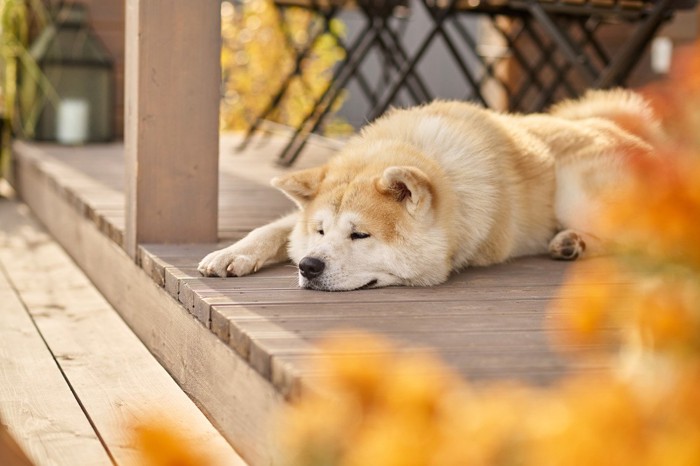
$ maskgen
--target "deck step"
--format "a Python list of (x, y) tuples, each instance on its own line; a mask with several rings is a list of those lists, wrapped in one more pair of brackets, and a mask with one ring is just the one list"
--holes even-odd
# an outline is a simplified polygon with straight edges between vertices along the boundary
[(167, 412), (168, 422), (199, 448), (204, 449), (217, 460), (215, 464), (241, 466), (246, 464), (150, 353), (67, 254), (34, 220), (25, 205), (6, 199), (0, 199), (0, 300), (3, 304), (0, 314), (0, 414), (2, 422), (35, 464), (77, 466), (137, 464), (130, 425)]

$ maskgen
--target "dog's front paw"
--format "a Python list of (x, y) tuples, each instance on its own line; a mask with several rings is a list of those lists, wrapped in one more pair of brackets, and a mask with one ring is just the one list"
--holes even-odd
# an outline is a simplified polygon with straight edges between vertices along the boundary
[(574, 260), (582, 256), (586, 248), (586, 244), (581, 235), (572, 230), (565, 230), (558, 233), (550, 242), (549, 247), (550, 256), (555, 259), (564, 260)]
[(221, 250), (215, 251), (209, 254), (201, 260), (198, 266), (198, 270), (202, 275), (212, 277), (242, 276), (247, 275), (258, 270), (260, 264), (256, 258), (250, 255), (241, 254), (230, 248), (226, 248)]

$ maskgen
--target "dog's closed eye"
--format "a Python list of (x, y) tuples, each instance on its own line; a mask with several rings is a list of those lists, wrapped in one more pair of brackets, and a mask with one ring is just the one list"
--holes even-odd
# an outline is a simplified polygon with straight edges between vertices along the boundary
[(357, 240), (367, 238), (371, 236), (369, 233), (353, 232), (352, 234), (351, 232), (350, 239), (353, 240)]

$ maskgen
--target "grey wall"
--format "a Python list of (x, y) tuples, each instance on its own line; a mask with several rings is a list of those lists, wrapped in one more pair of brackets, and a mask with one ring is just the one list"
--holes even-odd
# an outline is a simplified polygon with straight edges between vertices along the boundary
[[(419, 63), (417, 70), (433, 97), (448, 99), (463, 99), (469, 97), (469, 86), (441, 38), (435, 38)], [(406, 19), (392, 21), (392, 26), (400, 35), (402, 44), (409, 56), (413, 56), (428, 35), (434, 24), (422, 5), (413, 1), (410, 16)], [(339, 115), (349, 121), (353, 126), (358, 127), (366, 122), (366, 116), (372, 103), (367, 100), (357, 82), (353, 79), (347, 89), (349, 93)], [(386, 89), (387, 80), (384, 72), (387, 59), (375, 47), (363, 61), (362, 72), (375, 89)], [(367, 20), (358, 12), (344, 12), (341, 17), (348, 29), (348, 42), (355, 40)], [(473, 18), (461, 21), (474, 37), (479, 36), (479, 21)], [(406, 91), (402, 91), (393, 105), (400, 106), (412, 105), (416, 103)], [(467, 50), (461, 49), (464, 59), (476, 70), (479, 66)], [(395, 76), (395, 72), (389, 80)]]

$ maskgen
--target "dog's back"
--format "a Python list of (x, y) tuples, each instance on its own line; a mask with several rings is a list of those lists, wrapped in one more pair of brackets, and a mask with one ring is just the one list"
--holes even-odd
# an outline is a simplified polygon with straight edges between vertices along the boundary
[(661, 125), (650, 105), (640, 94), (624, 89), (614, 89), (612, 90), (589, 90), (582, 98), (575, 100), (567, 100), (555, 105), (550, 109), (549, 114), (570, 120), (583, 120), (593, 118), (600, 118), (611, 121), (624, 130), (640, 138), (650, 144), (656, 144), (662, 137), (663, 133)]

